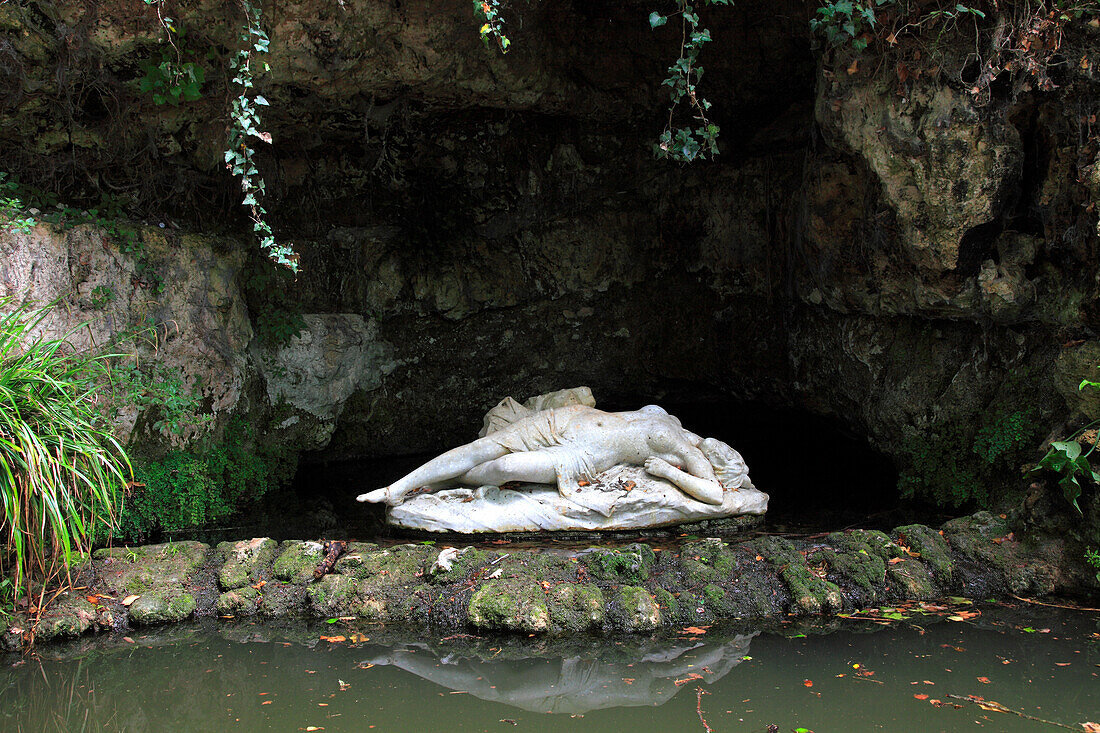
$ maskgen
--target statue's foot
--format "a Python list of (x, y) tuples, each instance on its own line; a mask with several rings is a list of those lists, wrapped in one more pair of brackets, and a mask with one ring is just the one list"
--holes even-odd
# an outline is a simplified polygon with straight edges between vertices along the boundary
[(388, 487), (379, 489), (357, 496), (357, 501), (371, 503), (385, 503), (393, 505), (397, 502), (391, 502)]

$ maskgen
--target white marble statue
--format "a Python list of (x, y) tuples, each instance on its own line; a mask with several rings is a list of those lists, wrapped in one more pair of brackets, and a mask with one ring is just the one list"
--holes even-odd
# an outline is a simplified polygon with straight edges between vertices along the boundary
[[(591, 394), (584, 388), (555, 393), (549, 404), (566, 404), (533, 411), (507, 399), (487, 415), (484, 436), (440, 455), (390, 485), (358, 496), (360, 502), (384, 502), (390, 506), (390, 522), (412, 528), (442, 531), (516, 531), (546, 529), (611, 529), (653, 526), (710, 517), (745, 513), (764, 514), (768, 495), (755, 491), (742, 457), (727, 444), (712, 438), (705, 439), (683, 428), (679, 420), (653, 404), (636, 411), (609, 413), (590, 406)], [(605, 522), (615, 514), (630, 515), (647, 502), (647, 491), (660, 505), (686, 504), (688, 509), (668, 516), (645, 509), (645, 516)], [(531, 485), (544, 507), (519, 506), (512, 490), (485, 491), (511, 483)], [(436, 523), (430, 515), (464, 510), (471, 520)], [(486, 522), (484, 504), (509, 516)], [(461, 485), (479, 487), (479, 493), (438, 490)], [(550, 486), (556, 486), (558, 497), (551, 499), (544, 495)], [(746, 492), (731, 504), (730, 492)], [(536, 406), (547, 404), (546, 395), (534, 400)]]

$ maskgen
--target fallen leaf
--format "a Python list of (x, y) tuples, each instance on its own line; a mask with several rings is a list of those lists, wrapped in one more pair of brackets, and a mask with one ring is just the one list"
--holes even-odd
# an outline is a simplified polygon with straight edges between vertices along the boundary
[(346, 637), (342, 635), (330, 636), (321, 635), (319, 640), (326, 641), (332, 643), (342, 642), (346, 641)]
[(914, 694), (914, 696), (913, 697), (919, 700), (925, 700), (929, 699), (929, 695), (925, 694)]
[(86, 600), (93, 605), (98, 605), (99, 601), (98, 597), (94, 595), (86, 596)]
[(707, 633), (706, 628), (702, 627), (690, 626), (683, 629), (684, 632), (690, 634), (699, 635)]
[(1081, 724), (1083, 729), (1087, 733), (1100, 733), (1100, 724), (1093, 722), (1086, 722)]
[(130, 595), (125, 597), (122, 601), (122, 606), (129, 606), (141, 596), (139, 595)]
[(857, 57), (847, 69), (847, 73), (850, 75), (857, 73), (859, 69), (859, 60)]
[(127, 636), (122, 638), (124, 639), (123, 640), (128, 643), (133, 644), (135, 643), (133, 639)]
[(311, 732), (316, 731), (325, 730), (325, 728), (324, 727), (314, 726), (310, 725), (301, 730), (303, 730)]
[(266, 700), (261, 703), (261, 705), (266, 705), (271, 704), (274, 702), (270, 700)]
[(690, 673), (687, 677), (680, 679), (674, 681), (674, 685), (678, 687), (689, 682), (693, 680), (699, 679), (703, 679), (703, 676), (697, 673)]
[(813, 686), (813, 684), (812, 680), (806, 679), (805, 679), (802, 684), (806, 687), (808, 688)]
[(990, 679), (987, 677), (977, 677), (976, 680), (983, 684), (990, 684)]

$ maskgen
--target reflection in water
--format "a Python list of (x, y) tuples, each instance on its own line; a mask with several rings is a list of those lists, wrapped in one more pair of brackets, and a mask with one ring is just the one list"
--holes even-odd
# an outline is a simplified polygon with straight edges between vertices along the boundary
[(483, 700), (503, 703), (532, 712), (577, 714), (599, 709), (663, 704), (688, 682), (713, 683), (724, 676), (746, 656), (750, 641), (756, 634), (735, 636), (722, 643), (672, 641), (670, 645), (645, 652), (634, 662), (607, 661), (588, 655), (577, 654), (561, 657), (537, 657), (501, 660), (462, 657), (452, 653), (442, 657), (427, 644), (419, 643), (396, 647), (368, 659), (364, 663), (394, 666), (449, 689), (465, 691)]
[(170, 731), (334, 731), (484, 733), (514, 720), (525, 733), (605, 733), (610, 730), (700, 731), (695, 688), (704, 684), (712, 694), (701, 700), (707, 720), (716, 731), (792, 730), (800, 727), (821, 731), (989, 731), (1031, 733), (1036, 723), (1020, 717), (931, 703), (955, 695), (981, 695), (1034, 716), (1073, 725), (1096, 720), (1100, 704), (1100, 619), (1080, 614), (982, 606), (982, 615), (968, 624), (922, 618), (921, 627), (860, 625), (823, 635), (808, 627), (747, 636), (713, 627), (698, 637), (619, 637), (433, 636), (369, 627), (197, 623), (129, 632), (132, 643), (121, 636), (85, 637), (70, 644), (43, 646), (35, 656), (0, 655), (0, 731), (124, 731), (131, 733)]

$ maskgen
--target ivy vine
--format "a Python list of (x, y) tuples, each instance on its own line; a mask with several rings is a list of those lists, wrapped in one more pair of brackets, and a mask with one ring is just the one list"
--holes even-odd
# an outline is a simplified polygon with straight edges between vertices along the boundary
[(512, 42), (503, 34), (503, 26), (504, 22), (500, 12), (503, 3), (499, 0), (473, 0), (475, 16), (484, 21), (479, 30), (479, 35), (488, 49), (494, 42), (503, 54), (507, 53)]
[(250, 144), (252, 138), (271, 144), (271, 134), (261, 130), (260, 108), (270, 104), (262, 95), (254, 93), (255, 79), (253, 68), (255, 64), (260, 64), (265, 72), (271, 69), (268, 63), (258, 59), (268, 53), (270, 41), (262, 26), (261, 8), (256, 0), (238, 0), (247, 21), (239, 37), (244, 46), (233, 55), (230, 64), (233, 74), (232, 83), (239, 87), (239, 94), (230, 101), (230, 125), (228, 133), (228, 148), (224, 153), (225, 164), (232, 174), (240, 177), (242, 192), (242, 205), (249, 207), (253, 229), (261, 248), (271, 260), (287, 267), (293, 272), (298, 271), (298, 256), (290, 245), (276, 242), (262, 200), (265, 193), (265, 183), (258, 170), (255, 160), (256, 153)]
[[(684, 162), (691, 162), (717, 156), (719, 152), (717, 142), (719, 126), (710, 121), (706, 115), (712, 104), (698, 94), (698, 85), (704, 71), (697, 61), (703, 45), (713, 40), (707, 28), (700, 29), (700, 18), (694, 5), (686, 0), (676, 0), (677, 10), (668, 17), (652, 11), (648, 19), (652, 30), (665, 25), (671, 17), (679, 15), (681, 20), (681, 44), (679, 57), (668, 69), (668, 75), (661, 84), (669, 87), (670, 105), (667, 123), (652, 151), (658, 159), (668, 159)], [(685, 104), (693, 122), (683, 126), (676, 126), (675, 121), (678, 108)], [(732, 0), (702, 0), (705, 5), (730, 5)]]

